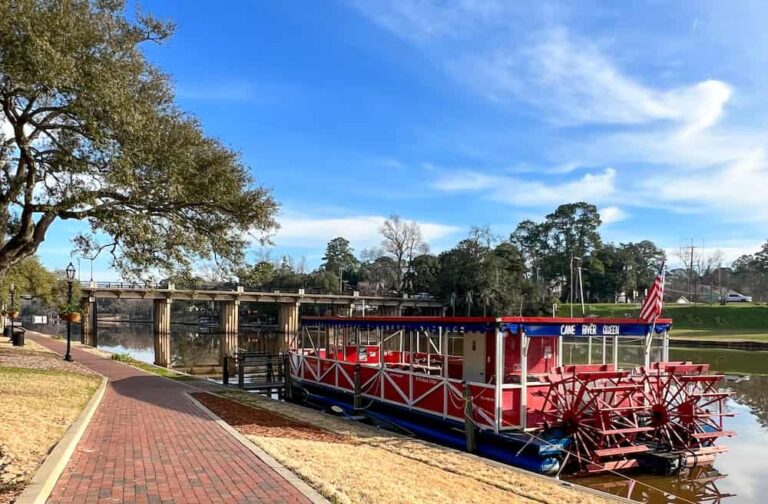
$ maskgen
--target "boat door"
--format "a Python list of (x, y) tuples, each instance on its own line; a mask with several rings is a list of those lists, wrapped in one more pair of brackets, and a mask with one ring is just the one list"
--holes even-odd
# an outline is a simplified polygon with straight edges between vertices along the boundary
[(473, 332), (464, 334), (463, 343), (463, 379), (469, 382), (486, 383), (486, 378), (485, 374), (486, 368), (486, 335), (482, 332)]

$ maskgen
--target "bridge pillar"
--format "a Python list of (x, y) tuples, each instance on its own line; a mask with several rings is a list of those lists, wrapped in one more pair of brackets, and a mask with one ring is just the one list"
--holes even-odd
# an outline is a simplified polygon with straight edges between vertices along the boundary
[(280, 350), (284, 350), (291, 347), (291, 342), (296, 335), (299, 329), (299, 307), (300, 303), (296, 302), (280, 303), (278, 311), (278, 326), (277, 328), (279, 340)]
[(225, 358), (232, 355), (237, 351), (238, 347), (239, 317), (239, 300), (234, 300), (221, 303), (220, 321), (219, 330), (220, 335), (219, 348), (219, 361), (222, 366)]
[(97, 335), (97, 304), (95, 298), (90, 297), (81, 299), (80, 309), (82, 313), (81, 322), (81, 343), (88, 346), (97, 347), (98, 340)]
[(168, 367), (171, 363), (171, 299), (159, 299), (154, 301), (153, 331), (154, 345), (154, 363), (159, 366)]

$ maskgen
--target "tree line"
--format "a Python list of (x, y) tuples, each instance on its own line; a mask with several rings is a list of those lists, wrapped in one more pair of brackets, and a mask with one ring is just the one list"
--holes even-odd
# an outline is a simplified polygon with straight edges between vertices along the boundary
[(392, 216), (380, 227), (381, 244), (356, 254), (345, 237), (336, 237), (327, 244), (322, 264), (314, 271), (305, 271), (289, 258), (274, 262), (265, 259), (239, 269), (236, 275), (238, 283), (247, 287), (272, 290), (301, 288), (327, 292), (356, 291), (366, 295), (410, 295), (434, 297), (449, 307), (449, 312), (458, 315), (524, 314), (529, 315), (551, 313), (552, 303), (584, 300), (588, 302), (612, 302), (636, 299), (651, 284), (665, 253), (651, 241), (615, 244), (603, 242), (599, 232), (601, 221), (596, 207), (590, 203), (578, 202), (561, 205), (540, 222), (525, 219), (506, 237), (497, 236), (487, 227), (473, 227), (467, 236), (452, 248), (436, 254), (430, 252), (417, 223)]

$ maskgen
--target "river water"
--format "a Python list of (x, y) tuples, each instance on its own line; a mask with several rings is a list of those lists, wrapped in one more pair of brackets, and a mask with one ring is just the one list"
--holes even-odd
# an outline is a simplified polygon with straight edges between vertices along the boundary
[[(624, 478), (603, 476), (577, 479), (577, 483), (642, 502), (661, 503), (717, 503), (768, 502), (768, 352), (709, 348), (685, 348), (672, 346), (670, 350), (670, 360), (688, 360), (700, 363), (709, 363), (714, 370), (725, 373), (727, 378), (721, 387), (734, 393), (727, 401), (727, 410), (736, 413), (735, 417), (725, 419), (725, 429), (737, 432), (735, 437), (722, 439), (721, 443), (729, 446), (729, 451), (718, 456), (713, 468), (702, 468), (674, 477), (632, 475), (636, 483)], [(218, 334), (205, 332), (205, 328), (192, 325), (173, 324), (172, 329), (172, 360), (175, 368), (205, 372), (205, 368), (216, 365), (218, 358)], [(152, 363), (154, 355), (151, 323), (103, 323), (99, 321), (98, 347), (111, 352), (127, 353), (139, 360)], [(276, 350), (276, 338), (273, 328), (246, 328), (240, 333), (240, 346), (253, 350)], [(582, 363), (587, 361), (587, 344), (571, 342), (564, 346), (564, 358), (565, 362)], [(639, 348), (622, 349), (621, 361), (628, 365), (637, 364), (641, 354)], [(35, 330), (65, 334), (65, 325), (54, 326), (30, 327)], [(75, 325), (72, 338), (80, 339)], [(593, 359), (599, 350), (593, 346)]]

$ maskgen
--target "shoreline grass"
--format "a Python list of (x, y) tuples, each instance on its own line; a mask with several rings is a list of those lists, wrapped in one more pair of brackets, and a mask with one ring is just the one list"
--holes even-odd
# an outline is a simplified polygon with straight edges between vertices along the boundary
[(138, 360), (126, 353), (111, 353), (111, 359), (133, 366), (147, 372), (177, 381), (193, 381), (199, 378), (180, 373), (171, 369), (166, 368), (146, 363)]

